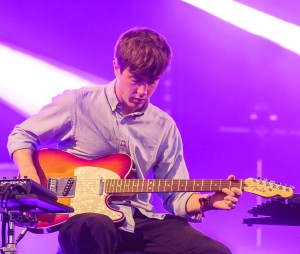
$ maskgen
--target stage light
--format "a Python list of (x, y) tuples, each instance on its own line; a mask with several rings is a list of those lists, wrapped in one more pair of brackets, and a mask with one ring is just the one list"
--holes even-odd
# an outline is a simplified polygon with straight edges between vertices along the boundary
[(294, 24), (285, 21), (275, 17), (232, 0), (181, 0), (207, 12), (223, 20), (247, 31), (256, 35), (263, 37), (276, 43), (283, 47), (300, 55), (300, 27)]
[(40, 108), (51, 101), (51, 98), (67, 89), (71, 89), (98, 84), (103, 84), (107, 83), (105, 80), (79, 70), (45, 58), (38, 58), (28, 53), (25, 53), (8, 46), (0, 44), (0, 68), (1, 72), (0, 79), (0, 99), (5, 103), (12, 107), (18, 112), (26, 116), (37, 113)]

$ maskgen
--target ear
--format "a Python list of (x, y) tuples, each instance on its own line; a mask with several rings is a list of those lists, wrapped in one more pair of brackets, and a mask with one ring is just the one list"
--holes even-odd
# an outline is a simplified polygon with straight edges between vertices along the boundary
[(119, 78), (120, 74), (121, 74), (120, 69), (120, 68), (116, 59), (114, 59), (113, 62), (114, 72), (116, 77)]

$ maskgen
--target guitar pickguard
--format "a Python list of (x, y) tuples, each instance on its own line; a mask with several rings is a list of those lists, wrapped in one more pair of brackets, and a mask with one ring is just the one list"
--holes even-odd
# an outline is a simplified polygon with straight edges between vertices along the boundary
[(74, 173), (76, 184), (75, 196), (71, 200), (71, 205), (74, 209), (74, 213), (70, 214), (70, 216), (77, 214), (85, 213), (90, 212), (102, 214), (109, 216), (113, 221), (117, 221), (122, 220), (123, 214), (110, 208), (107, 203), (107, 199), (108, 195), (105, 191), (104, 186), (102, 186), (101, 181), (108, 179), (120, 179), (119, 175), (109, 170), (101, 168), (88, 166), (76, 167)]

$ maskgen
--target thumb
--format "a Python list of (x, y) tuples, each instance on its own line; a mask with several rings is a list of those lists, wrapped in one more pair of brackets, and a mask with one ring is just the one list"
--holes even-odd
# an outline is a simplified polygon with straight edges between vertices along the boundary
[(228, 180), (235, 180), (235, 176), (233, 175), (229, 175), (227, 179)]

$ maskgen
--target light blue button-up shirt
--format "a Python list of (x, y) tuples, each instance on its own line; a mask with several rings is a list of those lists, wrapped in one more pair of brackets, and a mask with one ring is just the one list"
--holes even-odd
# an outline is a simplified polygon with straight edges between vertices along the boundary
[[(171, 179), (175, 178), (188, 179), (188, 173), (184, 159), (181, 136), (173, 119), (163, 111), (150, 103), (146, 104), (142, 110), (125, 116), (121, 114), (119, 103), (115, 93), (115, 87), (116, 79), (107, 85), (86, 87), (75, 90), (68, 90), (54, 98), (51, 103), (43, 107), (38, 114), (31, 117), (15, 127), (8, 139), (8, 149), (10, 154), (19, 149), (29, 148), (35, 151), (41, 147), (57, 143), (59, 149), (85, 159), (94, 159), (116, 153), (124, 153), (129, 155), (133, 161), (135, 178), (145, 179), (152, 168), (153, 170), (153, 177), (157, 179)], [(141, 193), (130, 198), (130, 206), (121, 204), (118, 208), (126, 215), (126, 222), (123, 226), (123, 230), (134, 231), (134, 222), (132, 216), (134, 208), (139, 208), (142, 213), (149, 217), (163, 219), (164, 215), (156, 213), (154, 208), (151, 204), (151, 193)], [(165, 209), (171, 213), (195, 221), (201, 221), (201, 216), (189, 216), (186, 211), (186, 202), (193, 193), (159, 193)]]

